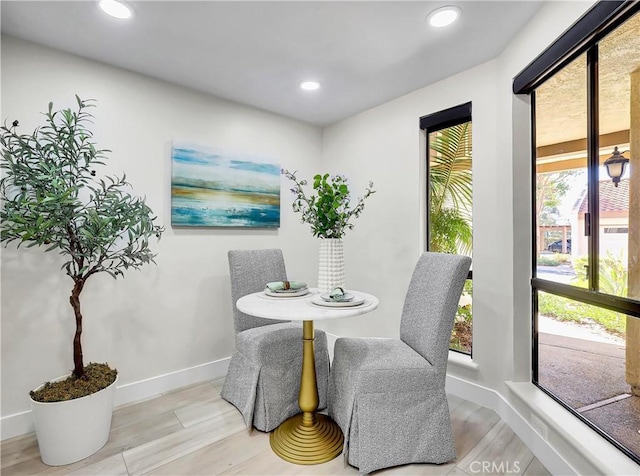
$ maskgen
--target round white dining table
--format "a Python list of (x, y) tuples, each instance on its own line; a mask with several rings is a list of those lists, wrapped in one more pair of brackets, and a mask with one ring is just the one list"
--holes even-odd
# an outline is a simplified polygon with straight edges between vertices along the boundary
[(341, 454), (343, 447), (343, 435), (338, 425), (326, 415), (317, 413), (319, 401), (315, 368), (314, 341), (314, 321), (321, 320), (337, 319), (362, 315), (372, 311), (378, 307), (379, 301), (375, 296), (360, 291), (346, 290), (354, 296), (354, 302), (362, 301), (361, 304), (341, 307), (320, 298), (320, 292), (316, 289), (310, 289), (310, 293), (303, 296), (286, 297), (272, 296), (260, 292), (247, 295), (237, 300), (236, 307), (243, 313), (262, 318), (284, 320), (303, 321), (303, 358), (299, 397), (299, 406), (302, 413), (288, 419), (275, 429), (270, 436), (270, 443), (273, 450), (280, 458), (293, 463), (309, 465), (322, 463), (330, 460)]
[(355, 298), (363, 298), (364, 302), (360, 305), (347, 307), (330, 307), (313, 303), (322, 301), (319, 298), (320, 292), (314, 288), (310, 288), (310, 293), (302, 296), (292, 297), (275, 297), (259, 292), (247, 295), (239, 299), (236, 304), (239, 311), (250, 315), (269, 319), (311, 321), (337, 319), (365, 314), (376, 309), (379, 303), (378, 299), (373, 295), (359, 291), (347, 290), (347, 293), (353, 294)]

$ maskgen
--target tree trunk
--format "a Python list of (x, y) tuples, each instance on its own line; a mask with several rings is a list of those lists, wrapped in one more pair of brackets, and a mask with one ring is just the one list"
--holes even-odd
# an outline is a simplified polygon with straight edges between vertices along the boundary
[(82, 316), (79, 297), (84, 285), (84, 279), (78, 279), (73, 282), (75, 283), (70, 298), (70, 302), (74, 312), (76, 324), (76, 329), (73, 344), (73, 352), (74, 366), (73, 375), (78, 378), (83, 377), (84, 373), (83, 355), (81, 342), (82, 326)]

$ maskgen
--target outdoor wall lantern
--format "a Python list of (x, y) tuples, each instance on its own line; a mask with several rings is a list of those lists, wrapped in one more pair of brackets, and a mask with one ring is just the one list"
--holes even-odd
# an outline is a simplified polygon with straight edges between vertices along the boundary
[(625, 166), (629, 163), (629, 159), (625, 157), (618, 151), (618, 147), (616, 146), (613, 151), (612, 156), (607, 159), (604, 163), (604, 165), (610, 178), (611, 178), (615, 186), (618, 187), (619, 182), (625, 171)]

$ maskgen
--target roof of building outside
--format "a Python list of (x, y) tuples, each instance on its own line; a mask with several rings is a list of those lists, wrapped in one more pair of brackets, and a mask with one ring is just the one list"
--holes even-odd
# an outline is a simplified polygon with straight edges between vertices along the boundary
[[(608, 179), (599, 182), (599, 191), (600, 211), (605, 212), (628, 211), (629, 207), (629, 179), (622, 179), (616, 188), (612, 180)], [(588, 210), (588, 199), (585, 191), (584, 197), (578, 203), (578, 214), (585, 214)]]

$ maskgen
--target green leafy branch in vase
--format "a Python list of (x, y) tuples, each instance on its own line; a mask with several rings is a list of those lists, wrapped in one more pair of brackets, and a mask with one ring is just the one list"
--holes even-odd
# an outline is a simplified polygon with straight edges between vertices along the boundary
[(331, 176), (327, 173), (323, 175), (318, 174), (313, 177), (313, 188), (317, 194), (308, 196), (303, 188), (309, 183), (304, 179), (299, 179), (296, 175), (297, 171), (291, 172), (283, 169), (283, 174), (296, 185), (290, 190), (296, 197), (292, 205), (294, 212), (301, 213), (301, 222), (310, 224), (313, 236), (321, 238), (341, 238), (345, 235), (346, 231), (354, 228), (354, 224), (350, 221), (353, 217), (357, 218), (364, 210), (365, 200), (374, 193), (373, 182), (370, 181), (364, 195), (359, 197), (355, 206), (351, 208), (351, 196), (349, 188), (348, 179), (342, 175)]

